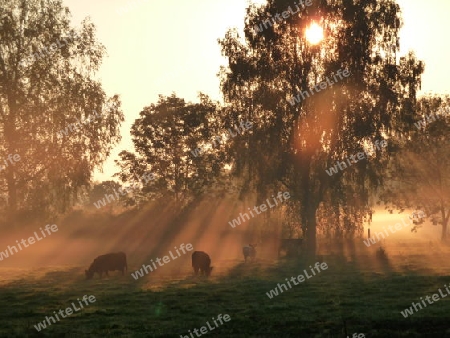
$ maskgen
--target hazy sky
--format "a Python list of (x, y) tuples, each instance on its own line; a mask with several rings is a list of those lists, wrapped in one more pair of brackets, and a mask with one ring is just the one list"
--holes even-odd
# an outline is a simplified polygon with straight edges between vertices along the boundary
[[(236, 27), (242, 31), (247, 0), (88, 0), (63, 0), (72, 12), (74, 25), (78, 27), (82, 19), (89, 16), (96, 26), (98, 39), (106, 46), (108, 54), (98, 75), (108, 95), (119, 94), (121, 99), (126, 121), (122, 127), (122, 142), (115, 149), (104, 166), (104, 173), (96, 173), (95, 178), (99, 180), (108, 180), (118, 170), (113, 162), (121, 150), (133, 150), (129, 130), (142, 108), (156, 102), (159, 94), (170, 95), (172, 91), (187, 101), (197, 101), (197, 95), (199, 91), (206, 93), (214, 100), (222, 100), (219, 88), (219, 80), (216, 75), (221, 64), (226, 64), (216, 39), (222, 38), (229, 27)], [(450, 77), (450, 67), (448, 63), (450, 52), (445, 34), (450, 30), (450, 20), (446, 17), (450, 10), (450, 0), (397, 0), (403, 10), (404, 24), (401, 34), (402, 55), (412, 48), (420, 60), (425, 61), (426, 68), (423, 77), (421, 93), (449, 93), (446, 79)], [(128, 7), (128, 12), (119, 13), (121, 9)]]

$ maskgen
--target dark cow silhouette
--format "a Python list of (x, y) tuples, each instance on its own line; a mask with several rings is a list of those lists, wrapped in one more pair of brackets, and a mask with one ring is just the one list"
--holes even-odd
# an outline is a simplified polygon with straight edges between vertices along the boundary
[(245, 246), (243, 247), (243, 251), (245, 262), (247, 261), (247, 257), (250, 257), (252, 260), (255, 259), (256, 253), (256, 243), (255, 245), (249, 244), (249, 246)]
[(195, 275), (198, 275), (198, 271), (200, 270), (202, 275), (205, 274), (203, 275), (209, 276), (213, 268), (213, 267), (210, 266), (211, 262), (211, 260), (208, 254), (202, 251), (194, 251), (192, 255), (192, 266), (194, 270)]
[(278, 255), (280, 257), (281, 252), (285, 250), (286, 255), (289, 256), (298, 255), (301, 253), (302, 247), (303, 238), (299, 238), (301, 239), (281, 239), (279, 244)]
[(117, 253), (112, 253), (101, 255), (94, 259), (93, 263), (92, 263), (87, 271), (85, 269), (86, 279), (91, 279), (97, 271), (101, 277), (104, 271), (107, 277), (108, 275), (108, 271), (116, 271), (114, 270), (122, 271), (122, 275), (124, 275), (124, 271), (127, 267), (126, 255), (122, 251)]

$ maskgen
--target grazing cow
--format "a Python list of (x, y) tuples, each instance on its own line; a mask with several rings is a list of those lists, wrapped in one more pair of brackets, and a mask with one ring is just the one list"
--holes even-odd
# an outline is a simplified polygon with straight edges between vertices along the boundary
[(192, 255), (192, 266), (194, 270), (195, 275), (198, 275), (198, 272), (200, 269), (201, 275), (205, 275), (208, 276), (210, 275), (213, 268), (213, 267), (209, 266), (211, 265), (211, 260), (208, 254), (202, 251), (194, 251)]
[(247, 261), (247, 257), (249, 257), (253, 260), (255, 259), (256, 253), (256, 243), (255, 245), (249, 244), (249, 246), (245, 246), (243, 247), (243, 251), (245, 262)]
[(124, 275), (124, 271), (127, 267), (126, 255), (122, 251), (117, 253), (112, 253), (101, 255), (94, 259), (93, 263), (90, 266), (88, 270), (85, 270), (86, 279), (91, 279), (97, 271), (101, 277), (104, 271), (107, 277), (108, 275), (108, 271), (116, 271), (114, 270), (122, 271), (122, 275)]
[(280, 252), (284, 250), (288, 256), (297, 255), (301, 252), (303, 238), (299, 238), (301, 239), (281, 239), (280, 242), (278, 251), (278, 255), (280, 258)]

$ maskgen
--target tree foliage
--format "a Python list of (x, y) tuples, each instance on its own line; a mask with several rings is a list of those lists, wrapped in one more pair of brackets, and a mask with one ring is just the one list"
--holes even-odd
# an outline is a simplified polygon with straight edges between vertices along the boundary
[[(112, 146), (120, 140), (119, 128), (123, 118), (118, 97), (107, 98), (102, 86), (93, 76), (100, 65), (106, 49), (96, 39), (94, 25), (85, 19), (78, 31), (70, 25), (70, 11), (58, 0), (0, 0), (0, 141), (0, 160), (11, 154), (19, 154), (22, 160), (0, 172), (0, 189), (6, 196), (10, 215), (21, 210), (40, 210), (47, 213), (62, 212), (72, 205), (77, 198), (77, 191), (89, 182), (94, 168), (99, 167), (109, 154)], [(87, 122), (93, 113), (101, 114), (100, 118)], [(60, 138), (60, 132), (65, 130), (68, 134)], [(76, 124), (75, 130), (65, 129)]]
[[(433, 224), (442, 226), (441, 240), (445, 240), (447, 236), (447, 228), (450, 216), (450, 173), (448, 169), (450, 165), (450, 141), (448, 137), (450, 130), (450, 97), (424, 96), (418, 102), (415, 119), (416, 123), (410, 125), (410, 131), (407, 136), (398, 142), (398, 151), (389, 166), (387, 185), (380, 197), (391, 208), (396, 208), (400, 210), (411, 208), (424, 211), (428, 218)], [(419, 218), (412, 230), (417, 230), (425, 222), (425, 218)]]
[[(297, 202), (310, 253), (315, 253), (317, 219), (326, 217), (328, 226), (338, 227), (338, 231), (361, 232), (363, 219), (369, 210), (368, 199), (370, 190), (383, 184), (383, 169), (386, 165), (388, 152), (375, 148), (374, 155), (330, 176), (324, 171), (339, 161), (344, 161), (349, 156), (365, 150), (375, 141), (396, 137), (405, 133), (405, 124), (412, 122), (417, 89), (424, 66), (411, 54), (397, 61), (401, 15), (399, 6), (390, 0), (374, 0), (362, 1), (350, 0), (314, 1), (312, 6), (260, 31), (254, 29), (255, 25), (286, 10), (291, 3), (287, 0), (271, 0), (265, 5), (248, 7), (243, 39), (236, 30), (231, 30), (219, 41), (224, 55), (228, 60), (228, 67), (221, 70), (221, 87), (227, 103), (240, 113), (240, 117), (254, 122), (256, 127), (247, 147), (236, 154), (235, 161), (240, 164), (234, 167), (240, 174), (246, 173), (262, 200), (273, 191), (285, 186)], [(349, 71), (351, 75), (294, 105), (288, 99), (302, 91), (306, 91), (335, 74), (340, 69)], [(317, 46), (311, 46), (304, 36), (304, 30), (314, 21), (324, 27), (326, 38)], [(319, 215), (320, 209), (328, 211)], [(257, 156), (245, 156), (246, 152)]]
[[(172, 197), (177, 201), (186, 201), (191, 197), (200, 195), (209, 186), (214, 183), (224, 167), (224, 154), (217, 143), (211, 147), (212, 139), (219, 134), (221, 118), (217, 103), (212, 102), (207, 96), (200, 94), (200, 103), (187, 103), (173, 94), (169, 97), (160, 96), (158, 102), (143, 109), (133, 125), (131, 133), (136, 152), (123, 151), (119, 154), (121, 159), (116, 163), (122, 168), (118, 176), (123, 181), (131, 181), (142, 176), (146, 172), (150, 172), (155, 175), (155, 181), (144, 187), (143, 192), (150, 198), (156, 198), (164, 195)], [(205, 149), (198, 153), (194, 151), (198, 148)]]

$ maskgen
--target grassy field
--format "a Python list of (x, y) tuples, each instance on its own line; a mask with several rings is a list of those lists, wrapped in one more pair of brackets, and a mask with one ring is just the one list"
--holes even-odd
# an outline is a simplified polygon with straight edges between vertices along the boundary
[[(58, 221), (58, 232), (0, 262), (0, 337), (198, 337), (193, 331), (209, 324), (220, 314), (230, 316), (231, 320), (200, 336), (219, 337), (352, 337), (354, 333), (363, 333), (367, 337), (450, 337), (450, 297), (444, 298), (406, 318), (400, 313), (422, 297), (431, 296), (450, 283), (450, 247), (439, 243), (439, 228), (429, 224), (417, 233), (404, 229), (369, 247), (364, 246), (362, 239), (348, 240), (322, 239), (318, 241), (318, 257), (308, 263), (302, 258), (277, 260), (277, 234), (257, 245), (257, 261), (243, 263), (242, 245), (253, 241), (250, 225), (232, 228), (226, 223), (238, 213), (226, 203), (217, 205), (209, 201), (178, 221), (171, 205), (115, 216), (75, 214)], [(215, 269), (209, 279), (192, 276), (190, 252), (136, 281), (130, 274), (155, 257), (161, 257), (181, 243), (192, 243), (195, 250), (204, 250), (210, 254)], [(85, 280), (84, 271), (99, 253), (126, 251), (129, 271), (123, 277), (117, 272), (111, 272), (109, 278)], [(290, 278), (301, 274), (317, 261), (327, 263), (328, 269), (271, 299), (265, 294)], [(38, 332), (34, 327), (46, 317), (69, 307), (84, 296), (95, 295), (95, 302)], [(2, 232), (0, 251), (20, 239), (28, 237), (43, 224), (39, 223)], [(379, 213), (371, 226), (373, 233), (405, 216)], [(377, 254), (382, 246), (385, 250), (386, 256)]]
[[(328, 269), (272, 299), (265, 294), (287, 278), (301, 274), (310, 265), (301, 259), (270, 261), (262, 259), (246, 264), (239, 260), (216, 263), (229, 267), (207, 279), (193, 276), (188, 266), (171, 275), (147, 276), (136, 281), (128, 273), (123, 277), (114, 272), (107, 278), (85, 281), (82, 267), (59, 266), (54, 268), (20, 270), (12, 268), (1, 268), (2, 280), (0, 302), (0, 337), (172, 337), (189, 336), (189, 330), (198, 329), (210, 322), (220, 314), (228, 314), (232, 319), (204, 335), (214, 337), (350, 337), (355, 333), (364, 333), (366, 337), (450, 337), (450, 297), (442, 299), (405, 319), (400, 312), (421, 298), (437, 292), (450, 282), (450, 270), (445, 266), (449, 250), (436, 244), (424, 243), (414, 245), (415, 255), (405, 255), (406, 247), (386, 247), (387, 260), (377, 254), (377, 247), (366, 248), (362, 245), (360, 254), (342, 253), (324, 254), (317, 259), (327, 263)], [(64, 309), (85, 294), (96, 296), (96, 302), (39, 332), (33, 326), (60, 309)]]

